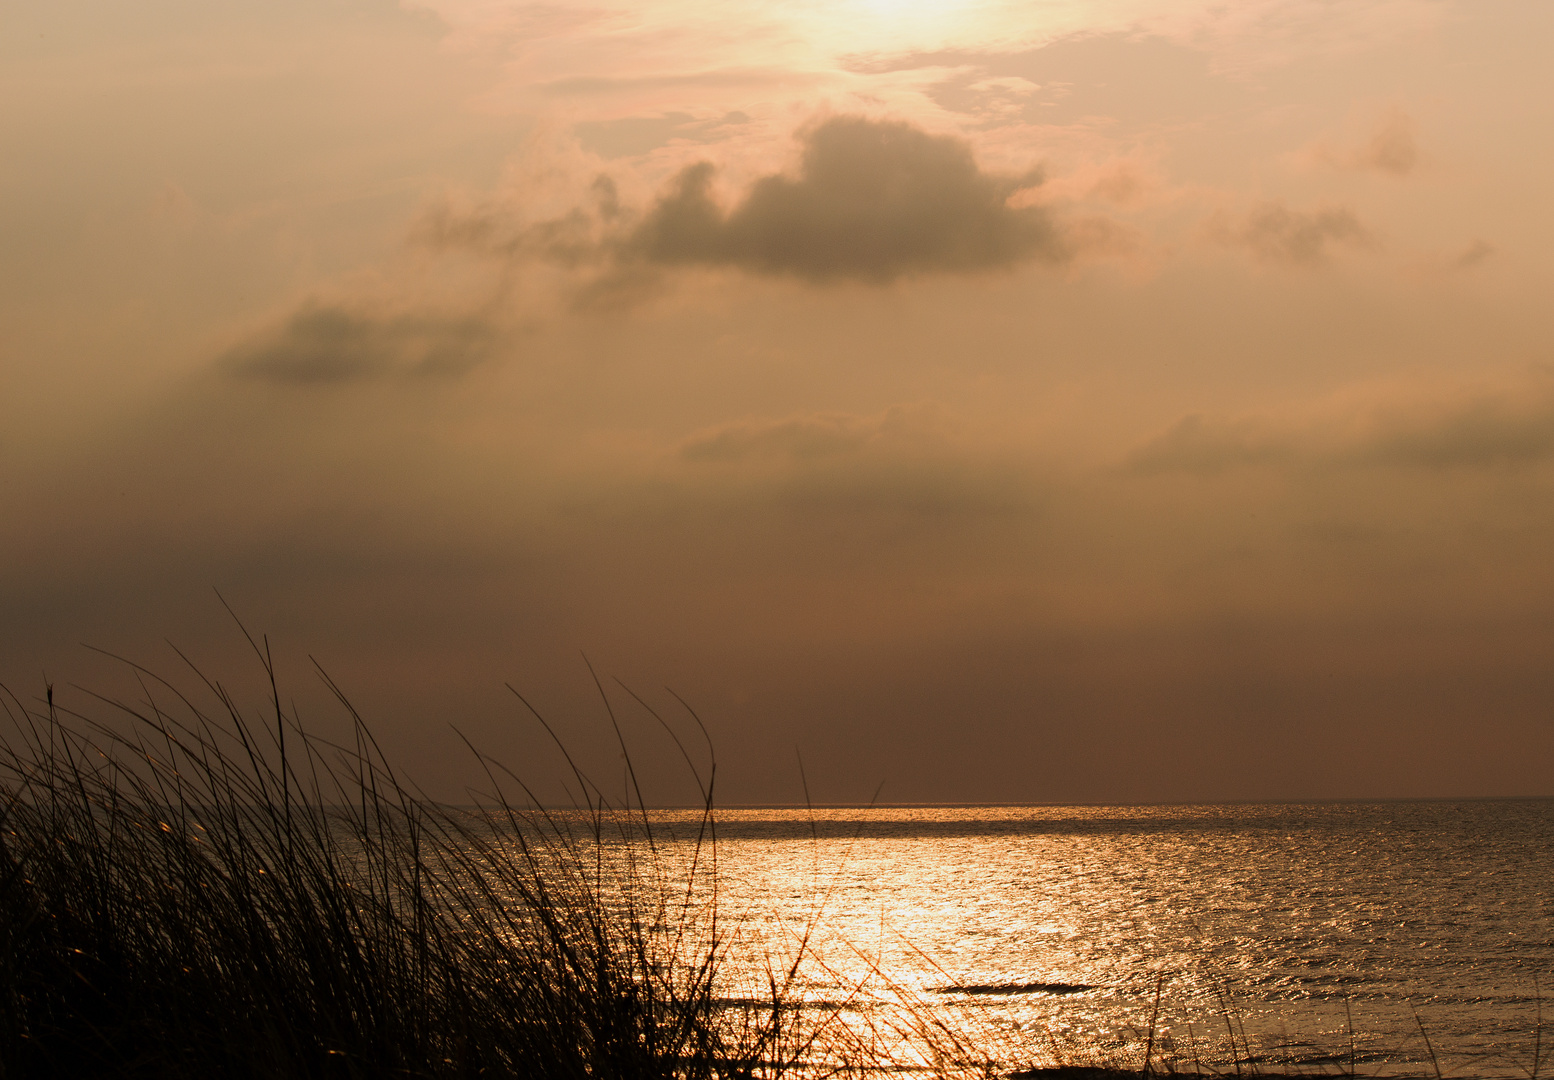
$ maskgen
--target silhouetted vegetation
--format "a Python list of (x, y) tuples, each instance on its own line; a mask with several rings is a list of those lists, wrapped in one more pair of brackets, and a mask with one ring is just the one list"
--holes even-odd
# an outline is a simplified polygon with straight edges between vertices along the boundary
[[(478, 810), (443, 807), (417, 795), (388, 764), (353, 710), (354, 746), (335, 746), (305, 732), (275, 693), (271, 715), (256, 723), (219, 684), (195, 676), (200, 699), (136, 667), (145, 694), (135, 705), (99, 699), (101, 717), (66, 713), (48, 696), (33, 707), (7, 695), (11, 727), (0, 755), (0, 1066), (4, 1076), (307, 1077), (742, 1077), (779, 1075), (807, 1050), (780, 973), (771, 973), (768, 999), (719, 1000), (713, 987), (729, 936), (717, 921), (710, 775), (701, 778), (706, 805), (691, 861), (664, 862), (641, 807), (608, 805), (579, 773), (586, 804), (578, 812), (544, 812), (500, 794), (523, 786), (484, 760), (494, 798)], [(267, 647), (259, 655), (274, 683)]]

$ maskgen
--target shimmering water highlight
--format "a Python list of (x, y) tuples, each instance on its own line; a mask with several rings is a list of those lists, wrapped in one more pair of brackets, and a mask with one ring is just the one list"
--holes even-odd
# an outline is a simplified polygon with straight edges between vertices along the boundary
[(805, 992), (822, 1000), (865, 984), (891, 992), (988, 1042), (991, 1050), (1036, 1064), (1084, 1059), (1140, 1065), (1145, 1047), (1182, 1068), (1290, 1065), (1433, 1072), (1421, 1026), (1444, 1071), (1483, 1076), (1523, 1076), (1533, 1067), (1540, 1000), (1554, 956), (1554, 800), (1143, 807), (1027, 807), (726, 810), (718, 815), (718, 853), (723, 906), (745, 922), (735, 964), (758, 972), (764, 952), (790, 956), (801, 938), (818, 962), (807, 970)]

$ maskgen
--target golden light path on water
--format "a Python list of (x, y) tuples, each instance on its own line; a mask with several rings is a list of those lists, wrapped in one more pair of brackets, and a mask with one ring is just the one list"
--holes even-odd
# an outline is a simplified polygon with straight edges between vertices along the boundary
[[(719, 813), (717, 850), (720, 918), (739, 927), (728, 976), (755, 988), (806, 939), (800, 986), (815, 1003), (903, 1003), (910, 1014), (937, 1018), (1005, 1066), (1111, 1061), (1138, 1067), (1150, 1042), (1155, 1062), (1231, 1069), (1245, 1063), (1346, 1067), (1385, 1071), (1431, 1068), (1421, 1025), (1443, 1067), (1476, 1076), (1523, 1075), (1534, 1059), (1537, 979), (1549, 980), (1554, 918), (1546, 867), (1554, 861), (1554, 802), (1530, 801), (1122, 808), (1027, 808), (818, 810), (736, 810)], [(668, 815), (680, 836), (695, 816)]]

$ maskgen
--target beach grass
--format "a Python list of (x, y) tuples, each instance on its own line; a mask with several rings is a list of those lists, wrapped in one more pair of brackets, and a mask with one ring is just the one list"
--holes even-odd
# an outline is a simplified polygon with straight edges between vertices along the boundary
[[(584, 801), (573, 811), (547, 811), (502, 791), (525, 788), (482, 757), (492, 797), (476, 808), (443, 806), (421, 796), (385, 761), (368, 728), (340, 694), (354, 734), (345, 746), (308, 734), (274, 692), (266, 717), (249, 716), (221, 685), (194, 672), (191, 690), (132, 667), (143, 694), (132, 703), (96, 698), (97, 715), (65, 711), (47, 694), (34, 704), (6, 694), (9, 723), (0, 764), (0, 1075), (159, 1077), (771, 1077), (787, 1072), (813, 1045), (786, 991), (785, 972), (771, 972), (767, 994), (733, 1003), (715, 986), (730, 934), (717, 918), (711, 775), (697, 777), (707, 801), (691, 859), (665, 862), (641, 806), (610, 804), (578, 773)], [(268, 646), (254, 643), (274, 690)]]

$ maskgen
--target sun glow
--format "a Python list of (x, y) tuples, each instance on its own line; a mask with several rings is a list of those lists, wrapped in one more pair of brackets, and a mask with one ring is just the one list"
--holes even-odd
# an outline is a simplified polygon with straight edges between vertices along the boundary
[(975, 47), (1013, 36), (1023, 40), (1042, 37), (1041, 27), (1047, 19), (1028, 10), (1013, 10), (1007, 4), (985, 0), (854, 0), (847, 4), (813, 13), (826, 44), (840, 44), (844, 53), (932, 50), (948, 47)]
[(931, 20), (938, 21), (963, 15), (966, 10), (975, 6), (965, 0), (858, 0), (857, 6), (880, 17), (909, 20), (916, 22)]

